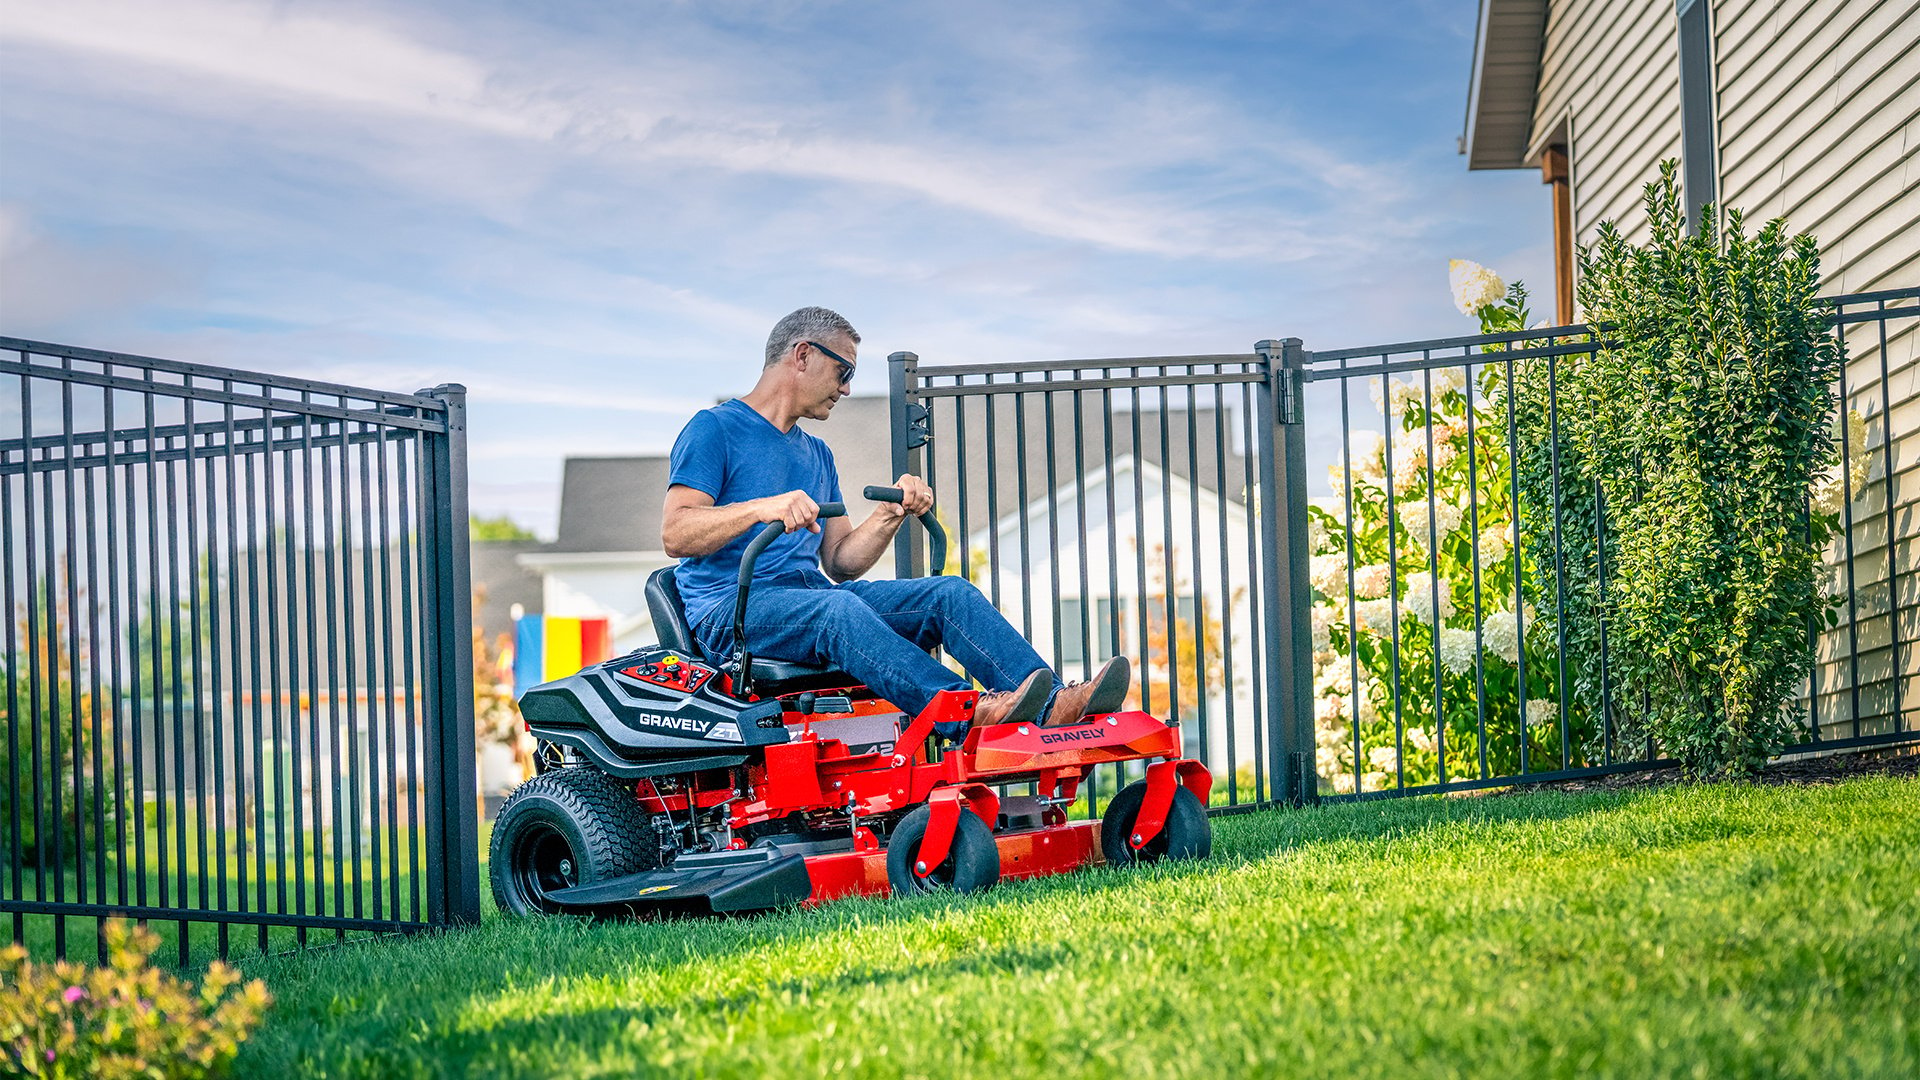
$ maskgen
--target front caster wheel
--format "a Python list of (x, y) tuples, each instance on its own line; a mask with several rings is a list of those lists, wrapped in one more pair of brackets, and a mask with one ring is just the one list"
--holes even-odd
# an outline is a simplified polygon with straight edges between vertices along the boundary
[(966, 893), (988, 888), (998, 881), (1000, 874), (999, 852), (989, 827), (969, 809), (963, 807), (947, 858), (923, 877), (915, 872), (915, 865), (931, 816), (931, 807), (923, 805), (908, 813), (893, 831), (887, 849), (887, 866), (889, 882), (895, 896), (909, 896), (948, 891)]
[(1146, 792), (1146, 783), (1143, 779), (1123, 788), (1109, 804), (1102, 819), (1101, 844), (1106, 861), (1110, 866), (1127, 867), (1156, 863), (1164, 859), (1203, 859), (1209, 856), (1211, 847), (1210, 822), (1198, 798), (1184, 786), (1176, 786), (1163, 829), (1137, 849), (1130, 843)]

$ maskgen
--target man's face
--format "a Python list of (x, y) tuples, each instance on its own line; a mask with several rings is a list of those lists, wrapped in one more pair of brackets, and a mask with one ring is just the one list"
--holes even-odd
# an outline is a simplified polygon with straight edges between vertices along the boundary
[(818, 420), (827, 419), (833, 406), (849, 390), (853, 374), (852, 368), (857, 365), (857, 345), (844, 335), (833, 335), (811, 343), (796, 346), (804, 355), (807, 369), (801, 373), (802, 402), (805, 416)]

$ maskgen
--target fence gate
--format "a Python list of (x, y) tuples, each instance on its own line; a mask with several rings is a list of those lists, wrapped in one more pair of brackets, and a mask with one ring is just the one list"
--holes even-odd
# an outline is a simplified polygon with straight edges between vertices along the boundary
[(105, 917), (144, 919), (174, 939), (180, 964), (229, 952), (235, 931), (260, 950), (477, 920), (479, 914), (463, 388), (453, 384), (409, 395), (0, 337), (0, 603), (4, 603), (4, 743), (0, 745), (0, 911), (10, 913), (14, 940), (65, 956), (75, 935), (96, 938)]
[[(1291, 338), (1242, 354), (923, 366), (912, 352), (890, 356), (894, 472), (925, 476), (953, 541), (944, 571), (974, 581), (1064, 679), (1086, 678), (1107, 657), (1126, 654), (1137, 666), (1128, 704), (1180, 722), (1186, 754), (1206, 762), (1214, 776), (1217, 808), (1313, 798), (1310, 656), (1306, 601), (1305, 500), (1299, 408), (1303, 353)], [(1117, 766), (1102, 766), (1083, 787), (1083, 811), (1091, 813), (1126, 780)], [(925, 559), (917, 530), (902, 530), (895, 552), (899, 577), (920, 573)]]

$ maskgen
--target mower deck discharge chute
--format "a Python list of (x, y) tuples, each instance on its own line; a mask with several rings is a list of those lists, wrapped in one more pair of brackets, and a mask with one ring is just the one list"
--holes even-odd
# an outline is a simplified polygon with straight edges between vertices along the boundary
[[(517, 789), (500, 810), (491, 844), (491, 879), (497, 905), (508, 913), (565, 912), (605, 916), (751, 911), (864, 894), (978, 891), (1004, 878), (1041, 876), (1104, 863), (1124, 866), (1209, 855), (1211, 835), (1205, 807), (1212, 780), (1203, 763), (1181, 757), (1180, 729), (1138, 710), (1103, 714), (1044, 728), (1028, 719), (970, 729), (960, 743), (939, 749), (935, 725), (968, 726), (979, 694), (945, 690), (912, 718), (842, 672), (751, 655), (742, 623), (755, 560), (785, 526), (765, 524), (743, 555), (736, 606), (736, 655), (716, 663), (700, 655), (668, 567), (651, 576), (646, 593), (661, 643), (530, 689), (519, 703), (538, 744), (537, 775)], [(1148, 761), (1145, 777), (1117, 792), (1101, 821), (1068, 822), (1066, 814), (1089, 770), (1102, 762)], [(944, 565), (945, 535), (930, 511), (920, 517), (933, 539), (932, 566)], [(898, 488), (867, 488), (868, 499), (899, 501)], [(820, 518), (845, 515), (842, 504), (823, 504)], [(1032, 794), (1003, 794), (1016, 784)]]

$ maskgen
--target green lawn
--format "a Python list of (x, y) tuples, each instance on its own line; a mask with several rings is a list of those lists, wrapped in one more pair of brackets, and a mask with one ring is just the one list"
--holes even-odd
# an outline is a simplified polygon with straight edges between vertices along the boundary
[(1392, 801), (1220, 819), (1212, 861), (1129, 874), (1103, 871), (1003, 887), (979, 898), (851, 902), (755, 919), (591, 926), (568, 920), (489, 921), (474, 930), (245, 962), (279, 999), (236, 1067), (243, 1076), (739, 1076), (850, 1075), (1095, 1076), (1918, 1076), (1920, 1060), (1920, 781), (1868, 777), (1829, 787), (1718, 786)]

